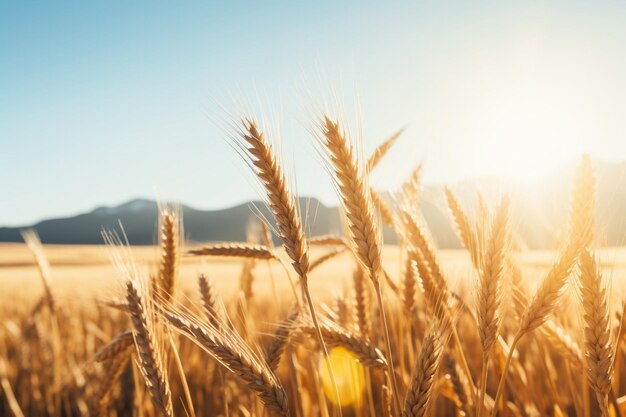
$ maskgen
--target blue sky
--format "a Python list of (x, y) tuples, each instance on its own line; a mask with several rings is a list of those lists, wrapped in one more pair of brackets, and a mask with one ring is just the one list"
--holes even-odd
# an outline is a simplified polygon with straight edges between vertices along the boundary
[[(221, 208), (260, 196), (253, 178), (215, 122), (225, 118), (221, 105), (236, 115), (240, 104), (270, 121), (288, 166), (294, 171), (298, 192), (333, 204), (335, 196), (310, 135), (318, 102), (333, 100), (345, 108), (355, 132), (361, 131), (365, 153), (400, 127), (407, 127), (403, 138), (374, 176), (373, 183), (382, 188), (398, 184), (417, 162), (425, 162), (426, 183), (452, 183), (466, 177), (490, 174), (530, 177), (558, 168), (586, 149), (599, 159), (626, 160), (626, 142), (623, 123), (626, 118), (626, 6), (617, 2), (325, 2), (110, 2), (0, 2), (0, 225), (25, 225), (46, 217), (70, 215), (104, 204), (114, 205), (136, 196), (176, 200), (201, 208)], [(361, 117), (349, 117), (358, 104)]]

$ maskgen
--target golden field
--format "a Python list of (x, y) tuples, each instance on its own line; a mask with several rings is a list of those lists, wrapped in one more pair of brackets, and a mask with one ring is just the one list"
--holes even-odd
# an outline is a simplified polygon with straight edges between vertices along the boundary
[[(56, 299), (68, 306), (68, 314), (75, 310), (92, 311), (107, 300), (124, 296), (124, 277), (111, 260), (111, 246), (98, 246), (44, 245), (43, 249), (51, 267), (51, 279)], [(5, 324), (17, 320), (12, 314), (31, 311), (44, 294), (38, 269), (31, 253), (25, 244), (0, 244), (0, 310), (4, 315)], [(258, 262), (254, 270), (254, 299), (259, 300), (260, 308), (250, 305), (249, 309), (260, 313), (253, 321), (259, 328), (252, 339), (267, 344), (265, 332), (271, 332), (292, 303), (290, 286), (285, 271), (278, 263)], [(197, 287), (198, 273), (204, 273), (211, 278), (220, 297), (231, 306), (237, 304), (241, 273), (245, 260), (219, 257), (209, 259), (184, 255), (179, 264), (179, 289), (197, 307), (201, 302)], [(331, 308), (336, 305), (334, 298), (338, 295), (345, 298), (348, 304), (353, 303), (352, 277), (356, 264), (349, 253), (344, 253), (316, 270), (311, 276), (310, 289), (315, 299)], [(438, 253), (441, 264), (453, 287), (461, 291), (472, 285), (477, 278), (468, 253), (462, 250), (443, 250)], [(626, 274), (626, 248), (606, 248), (598, 251), (605, 274), (610, 277), (616, 307), (623, 298), (626, 288), (623, 284)], [(530, 251), (516, 255), (532, 288), (558, 255), (550, 251)], [(92, 328), (91, 345), (96, 350), (123, 329), (124, 324), (113, 310), (111, 323), (101, 323), (102, 328)], [(159, 255), (159, 247), (131, 247), (132, 256), (139, 269), (147, 274), (155, 272)], [(401, 285), (403, 271), (396, 270), (402, 255), (399, 246), (386, 245), (384, 249), (385, 268), (397, 284)], [(571, 288), (563, 307), (572, 311), (577, 311), (579, 302)], [(449, 406), (438, 405), (447, 412), (435, 415), (456, 415), (452, 399), (439, 400)], [(190, 368), (208, 377), (216, 368), (209, 365), (206, 369), (195, 364)], [(314, 260), (330, 251), (324, 248), (313, 247), (310, 254)], [(221, 415), (222, 404), (219, 410), (208, 409), (204, 413), (196, 409), (197, 415)], [(134, 413), (152, 414), (150, 403), (136, 409)], [(198, 360), (194, 355), (204, 355), (202, 351), (191, 350), (192, 363)], [(403, 301), (391, 295), (389, 302), (398, 305)], [(274, 298), (272, 280), (278, 293), (286, 296)], [(117, 415), (132, 415), (132, 411), (125, 412), (117, 409)], [(554, 352), (554, 359), (558, 365), (560, 352)], [(265, 310), (268, 300), (273, 300), (271, 309)], [(205, 396), (210, 387), (197, 391)], [(560, 376), (556, 374), (553, 383), (558, 385)], [(1, 415), (12, 415), (7, 407)], [(41, 410), (27, 409), (34, 413), (46, 413)], [(447, 392), (451, 399), (456, 398), (454, 394)], [(354, 411), (347, 407), (348, 414), (352, 415)], [(470, 301), (474, 294), (468, 293), (467, 297)], [(89, 354), (82, 357), (88, 363)], [(18, 318), (27, 322), (27, 316)], [(221, 404), (219, 399), (211, 404)], [(239, 415), (235, 410), (230, 415)], [(237, 313), (233, 312), (235, 322)], [(204, 399), (197, 406), (204, 404)]]
[[(107, 246), (44, 245), (45, 253), (52, 268), (53, 285), (62, 297), (89, 299), (108, 296), (122, 296), (124, 279), (111, 260), (111, 248)], [(0, 243), (0, 292), (3, 296), (2, 305), (23, 297), (25, 302), (33, 303), (43, 294), (38, 270), (31, 253), (25, 244)], [(204, 273), (211, 278), (221, 295), (227, 298), (234, 297), (239, 288), (239, 275), (243, 266), (242, 259), (222, 258), (205, 259), (189, 256), (181, 257), (180, 270), (180, 284), (183, 291), (192, 292), (196, 290), (198, 273)], [(325, 301), (335, 294), (349, 291), (352, 284), (352, 273), (355, 263), (348, 252), (335, 257), (332, 263), (323, 265), (310, 276), (311, 292)], [(465, 250), (442, 250), (438, 252), (447, 277), (457, 286), (464, 280), (469, 286), (476, 278), (476, 273), (472, 268), (469, 256)], [(263, 297), (272, 296), (272, 280), (279, 291), (291, 290), (287, 276), (278, 263), (262, 263), (255, 268), (254, 291)], [(616, 247), (600, 249), (599, 254), (605, 272), (611, 279), (615, 292), (626, 292), (626, 248)], [(549, 251), (528, 251), (517, 255), (531, 284), (550, 266), (557, 253)], [(159, 253), (159, 247), (135, 246), (130, 249), (133, 257), (140, 269), (148, 274), (155, 271)], [(399, 284), (402, 271), (398, 269), (398, 262), (401, 258), (400, 248), (395, 245), (386, 245), (383, 252), (387, 271)], [(310, 256), (314, 259), (329, 251), (323, 248), (312, 248)]]

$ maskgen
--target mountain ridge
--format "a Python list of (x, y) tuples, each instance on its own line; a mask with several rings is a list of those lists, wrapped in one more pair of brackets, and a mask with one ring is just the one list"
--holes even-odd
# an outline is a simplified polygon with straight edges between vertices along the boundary
[[(505, 192), (512, 196), (511, 226), (514, 233), (523, 246), (536, 249), (552, 248), (558, 244), (567, 229), (571, 183), (573, 177), (572, 168), (557, 173), (532, 186), (488, 178), (464, 180), (452, 187), (470, 217), (477, 212), (477, 192), (481, 192), (492, 206)], [(144, 198), (136, 198), (114, 206), (99, 206), (90, 211), (71, 216), (43, 220), (30, 226), (12, 227), (0, 227), (0, 242), (22, 242), (20, 230), (32, 228), (38, 232), (43, 243), (70, 244), (102, 244), (101, 230), (106, 229), (118, 229), (121, 222), (130, 243), (136, 245), (149, 245), (156, 241), (157, 231), (158, 205), (156, 201)], [(181, 203), (176, 203), (183, 217), (185, 240), (193, 242), (224, 241), (245, 241), (247, 223), (251, 216), (264, 216), (273, 226), (273, 219), (265, 204), (259, 200), (241, 203), (227, 208), (212, 210), (203, 210)], [(596, 167), (597, 187), (597, 217), (602, 220), (598, 231), (599, 243), (603, 245), (622, 245), (626, 240), (626, 163), (597, 163)], [(435, 241), (440, 248), (459, 248), (460, 244), (454, 231), (441, 186), (424, 186), (421, 195), (421, 211)], [(338, 207), (326, 206), (314, 197), (301, 197), (299, 201), (301, 209), (309, 211), (302, 216), (307, 219), (306, 232), (310, 236), (332, 233), (340, 234), (342, 230)], [(384, 243), (397, 243), (397, 238), (392, 229), (383, 227)]]
[[(64, 244), (103, 244), (101, 233), (102, 229), (119, 229), (119, 223), (122, 223), (130, 244), (143, 245), (153, 244), (155, 240), (159, 205), (167, 204), (177, 207), (180, 211), (184, 220), (185, 238), (192, 241), (214, 241), (245, 240), (245, 229), (249, 218), (256, 213), (270, 220), (271, 216), (264, 203), (260, 201), (250, 201), (222, 209), (212, 210), (201, 210), (182, 203), (174, 202), (159, 202), (144, 198), (135, 198), (114, 206), (102, 205), (90, 211), (71, 216), (46, 219), (29, 226), (0, 227), (0, 242), (22, 242), (20, 231), (27, 229), (33, 229), (37, 231), (43, 243)], [(325, 206), (316, 199), (302, 197), (300, 201), (302, 207), (310, 206), (317, 211), (322, 210), (324, 220), (315, 222), (315, 230), (328, 225), (331, 208)]]

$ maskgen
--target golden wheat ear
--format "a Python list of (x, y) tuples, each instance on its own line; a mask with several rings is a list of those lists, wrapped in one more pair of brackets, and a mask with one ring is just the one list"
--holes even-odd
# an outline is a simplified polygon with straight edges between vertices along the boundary
[(266, 363), (274, 373), (277, 369), (284, 352), (286, 346), (293, 331), (296, 326), (296, 320), (300, 314), (298, 309), (294, 309), (283, 321), (279, 323), (275, 330), (265, 356)]
[(418, 271), (416, 262), (413, 256), (407, 253), (402, 284), (402, 301), (406, 313), (410, 314), (414, 313), (416, 301), (416, 292), (418, 284)]
[(563, 357), (567, 358), (570, 363), (577, 369), (583, 369), (583, 354), (579, 345), (566, 330), (566, 329), (551, 320), (547, 320), (541, 328), (541, 330), (545, 336), (550, 342), (556, 351)]
[(459, 365), (452, 355), (446, 354), (444, 358), (444, 364), (450, 378), (456, 398), (455, 404), (457, 408), (467, 415), (471, 415), (472, 409), (471, 397), (469, 392), (471, 388), (463, 373), (463, 372)]
[(291, 193), (287, 185), (286, 177), (270, 143), (268, 142), (255, 121), (251, 119), (247, 119), (242, 122), (243, 129), (240, 134), (242, 143), (245, 149), (247, 157), (257, 176), (265, 189), (269, 208), (276, 220), (277, 230), (286, 251), (292, 262), (293, 268), (302, 280), (306, 279), (309, 267), (308, 249), (305, 238), (302, 223), (301, 216), (295, 196)]
[(572, 196), (570, 211), (570, 234), (564, 249), (557, 260), (551, 267), (541, 283), (521, 316), (519, 329), (511, 343), (510, 349), (494, 399), (496, 405), (492, 414), (495, 417), (497, 406), (501, 396), (514, 350), (521, 338), (526, 334), (533, 331), (546, 322), (554, 310), (580, 253), (592, 240), (590, 236), (590, 225), (584, 222), (592, 222), (594, 215), (592, 208), (590, 212), (588, 204), (584, 203), (587, 207), (586, 214), (577, 213), (578, 207), (582, 199), (595, 201), (594, 191), (595, 187), (589, 157), (583, 157), (583, 161), (578, 171)]
[(156, 336), (157, 332), (153, 322), (155, 317), (149, 306), (150, 301), (146, 299), (141, 288), (134, 280), (127, 282), (127, 292), (126, 297), (133, 329), (133, 333), (137, 354), (137, 362), (153, 402), (164, 417), (173, 417), (171, 395), (167, 373), (163, 359), (163, 354)]
[(499, 308), (501, 300), (500, 282), (502, 277), (505, 259), (505, 251), (507, 244), (507, 231), (509, 199), (505, 197), (501, 202), (492, 223), (489, 237), (485, 252), (482, 257), (482, 266), (479, 270), (478, 303), (477, 313), (479, 334), (482, 346), (482, 366), (480, 392), (477, 415), (481, 417), (484, 409), (484, 398), (486, 394), (490, 353), (497, 339), (500, 325), (500, 317)]
[(570, 244), (559, 257), (557, 261), (553, 264), (548, 273), (544, 278), (531, 300), (522, 317), (519, 332), (523, 334), (533, 331), (547, 320), (554, 310), (556, 306), (557, 301), (561, 295), (576, 261), (580, 248), (579, 246)]
[(476, 269), (480, 269), (481, 265), (481, 255), (479, 247), (478, 240), (473, 227), (468, 217), (462, 208), (460, 203), (450, 188), (446, 186), (444, 190), (448, 206), (452, 216), (458, 236), (461, 242), (470, 255), (473, 264)]
[(590, 385), (595, 392), (603, 416), (609, 416), (608, 407), (608, 395), (611, 388), (613, 376), (613, 349), (611, 336), (610, 317), (606, 288), (593, 255), (587, 250), (582, 250), (580, 257), (579, 288), (581, 295), (584, 314), (585, 328), (584, 332), (587, 375)]
[(116, 336), (112, 341), (98, 351), (94, 357), (94, 360), (98, 362), (102, 362), (114, 359), (116, 357), (131, 347), (134, 343), (133, 333), (130, 331), (125, 331)]
[[(306, 241), (299, 208), (295, 195), (290, 192), (285, 176), (272, 147), (253, 119), (246, 119), (242, 121), (243, 127), (240, 133), (240, 143), (246, 157), (265, 189), (269, 207), (275, 219), (278, 233), (282, 240), (285, 250), (292, 262), (292, 266), (299, 278), (302, 294), (307, 304), (310, 315), (317, 330), (319, 342), (322, 347), (325, 357), (328, 358), (328, 352), (319, 326), (314, 304), (308, 287), (308, 275), (310, 268), (308, 246)], [(334, 377), (331, 369), (331, 375), (335, 389)], [(341, 417), (341, 408), (337, 409)]]
[(368, 173), (372, 171), (384, 157), (389, 151), (403, 132), (405, 129), (400, 129), (392, 135), (374, 150), (371, 155), (368, 159), (366, 164), (366, 168)]
[[(327, 345), (333, 347), (339, 346), (343, 347), (354, 354), (357, 360), (364, 365), (371, 368), (383, 368), (387, 367), (387, 362), (381, 351), (367, 340), (349, 331), (338, 324), (327, 319), (322, 319), (320, 323), (320, 327)], [(306, 334), (315, 338), (315, 328), (306, 319), (302, 319), (297, 329), (301, 333)]]
[(501, 280), (505, 263), (505, 253), (507, 245), (507, 234), (508, 214), (510, 201), (506, 197), (501, 200), (492, 224), (488, 244), (484, 255), (478, 290), (478, 310), (477, 314), (479, 326), (479, 331), (484, 354), (489, 352), (495, 343), (500, 325), (499, 308), (501, 300)]
[(381, 265), (381, 244), (379, 228), (374, 216), (370, 190), (360, 169), (352, 147), (337, 123), (325, 117), (322, 126), (322, 145), (325, 150), (328, 162), (333, 172), (333, 179), (337, 188), (348, 223), (353, 249), (358, 259), (368, 273), (368, 277), (377, 284)]
[(422, 164), (418, 164), (412, 171), (407, 180), (404, 181), (401, 186), (401, 193), (402, 197), (401, 199), (404, 205), (416, 209), (420, 208), (420, 191), (422, 176), (423, 171)]
[(436, 289), (435, 298), (442, 298), (443, 303), (447, 304), (449, 299), (448, 283), (436, 255), (436, 251), (427, 234), (426, 229), (411, 211), (407, 208), (403, 208), (401, 215), (402, 223), (400, 227), (404, 232), (404, 237), (412, 251), (417, 257), (414, 259), (425, 268), (429, 272), (423, 274), (420, 270), (420, 278), (423, 280), (430, 280), (432, 283), (432, 288)]
[(219, 310), (216, 291), (213, 282), (203, 274), (200, 274), (198, 278), (198, 284), (202, 305), (203, 312), (206, 318), (212, 326), (219, 330), (222, 324), (221, 321), (221, 315)]
[(434, 387), (437, 374), (438, 373), (445, 344), (448, 332), (439, 320), (435, 320), (431, 328), (422, 341), (422, 345), (414, 369), (411, 382), (406, 394), (402, 413), (402, 417), (421, 417), (429, 415), (431, 406), (436, 401)]
[(369, 339), (371, 330), (370, 321), (370, 297), (365, 278), (365, 274), (359, 264), (353, 272), (354, 302), (355, 321), (358, 327), (359, 334), (365, 339)]
[(96, 381), (96, 388), (87, 398), (87, 402), (90, 416), (96, 417), (104, 414), (108, 399), (115, 387), (115, 383), (119, 380), (125, 370), (131, 356), (134, 345), (133, 333), (129, 330), (118, 335), (108, 344), (99, 350), (94, 357), (94, 361), (104, 364), (104, 373), (103, 377)]
[(220, 331), (203, 322), (187, 312), (162, 311), (162, 314), (172, 328), (186, 337), (214, 358), (229, 371), (236, 375), (256, 394), (268, 410), (285, 417), (289, 416), (289, 403), (286, 394), (277, 377), (262, 358), (261, 360), (238, 335), (224, 326)]
[(229, 242), (225, 243), (216, 243), (204, 246), (200, 248), (187, 251), (188, 255), (201, 256), (230, 257), (263, 260), (280, 260), (277, 254), (270, 248), (262, 245), (236, 242)]
[(158, 277), (154, 288), (155, 292), (154, 296), (161, 299), (166, 302), (171, 301), (175, 293), (178, 271), (178, 253), (180, 242), (180, 219), (176, 211), (167, 209), (162, 209), (160, 216), (160, 230), (159, 237), (160, 255)]
[(46, 300), (50, 309), (54, 311), (56, 306), (55, 301), (51, 287), (50, 266), (43, 249), (39, 236), (35, 230), (22, 231), (22, 236), (27, 246), (31, 252), (35, 260), (44, 289)]
[(389, 377), (391, 384), (392, 392), (398, 411), (400, 404), (393, 361), (389, 327), (387, 321), (380, 277), (382, 270), (382, 238), (378, 224), (375, 219), (370, 189), (367, 183), (365, 172), (360, 168), (352, 145), (337, 122), (332, 121), (329, 117), (324, 116), (321, 126), (321, 134), (318, 138), (326, 156), (326, 160), (341, 201), (350, 232), (353, 252), (375, 287), (380, 320), (384, 330), (383, 334), (385, 342)]

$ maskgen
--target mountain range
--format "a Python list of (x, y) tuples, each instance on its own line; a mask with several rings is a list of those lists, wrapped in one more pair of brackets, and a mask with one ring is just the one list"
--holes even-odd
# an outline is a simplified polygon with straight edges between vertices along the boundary
[[(529, 248), (541, 249), (553, 247), (566, 230), (572, 177), (571, 168), (550, 176), (542, 181), (533, 185), (499, 179), (485, 178), (463, 181), (452, 187), (470, 216), (477, 213), (477, 192), (481, 192), (489, 204), (495, 205), (499, 197), (506, 193), (512, 195), (511, 227), (519, 243)], [(89, 212), (70, 217), (51, 219), (22, 227), (0, 227), (0, 242), (22, 242), (20, 231), (29, 228), (36, 229), (43, 243), (66, 244), (102, 244), (101, 230), (106, 229), (119, 229), (121, 223), (130, 243), (136, 245), (146, 245), (155, 243), (158, 212), (157, 202), (146, 199), (136, 199), (120, 205), (99, 207)], [(220, 210), (199, 210), (183, 204), (178, 204), (183, 218), (185, 239), (191, 242), (226, 241), (245, 241), (247, 223), (251, 216), (262, 216), (268, 219), (272, 218), (264, 203), (255, 201)], [(596, 165), (597, 192), (598, 235), (601, 244), (614, 246), (624, 243), (626, 235), (626, 163), (614, 164), (602, 163)], [(459, 243), (452, 226), (441, 186), (427, 186), (422, 190), (421, 201), (422, 214), (438, 246), (442, 248), (459, 248)], [(313, 198), (300, 198), (300, 204), (309, 236), (342, 232), (341, 220), (338, 207), (329, 207)], [(385, 226), (383, 233), (385, 243), (395, 243), (397, 239), (393, 231)]]

